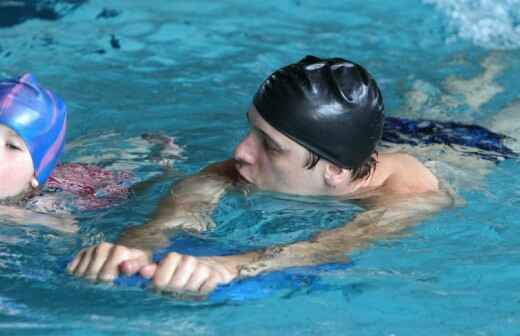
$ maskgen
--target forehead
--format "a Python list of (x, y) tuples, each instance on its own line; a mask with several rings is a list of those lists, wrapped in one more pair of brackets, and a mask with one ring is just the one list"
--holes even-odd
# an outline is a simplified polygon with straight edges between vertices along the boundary
[(14, 138), (19, 140), (22, 141), (22, 139), (14, 130), (9, 127), (5, 126), (7, 125), (0, 124), (0, 135), (2, 135), (5, 137)]
[(251, 125), (259, 129), (275, 141), (282, 145), (289, 147), (290, 146), (294, 146), (303, 148), (303, 147), (271, 126), (258, 112), (255, 106), (252, 104), (247, 114), (247, 116)]

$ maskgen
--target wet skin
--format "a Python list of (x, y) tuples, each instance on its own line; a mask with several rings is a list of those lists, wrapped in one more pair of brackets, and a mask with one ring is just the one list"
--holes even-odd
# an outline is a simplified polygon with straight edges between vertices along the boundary
[[(311, 171), (304, 166), (308, 154), (304, 148), (270, 126), (252, 106), (247, 115), (250, 125), (250, 131), (236, 147), (232, 159), (211, 165), (195, 175), (187, 178), (173, 187), (169, 195), (163, 199), (150, 222), (123, 232), (116, 244), (102, 243), (82, 250), (68, 266), (68, 273), (95, 281), (110, 281), (122, 273), (128, 275), (137, 273), (152, 279), (153, 287), (157, 290), (177, 293), (208, 294), (218, 285), (227, 283), (238, 277), (254, 276), (258, 273), (288, 267), (346, 260), (345, 253), (367, 246), (371, 242), (399, 231), (452, 204), (453, 198), (447, 192), (440, 190), (437, 179), (419, 161), (405, 153), (378, 154), (376, 168), (368, 178), (352, 181), (350, 172), (321, 159)], [(244, 180), (261, 190), (300, 195), (324, 195), (347, 199), (362, 199), (366, 207), (365, 211), (340, 228), (320, 233), (311, 240), (242, 254), (222, 257), (199, 257), (170, 253), (157, 264), (150, 261), (151, 250), (168, 244), (168, 235), (177, 230), (201, 232), (211, 227), (211, 212), (227, 189), (236, 185)]]
[(34, 175), (34, 171), (31, 156), (23, 140), (12, 130), (4, 125), (0, 125), (0, 199), (8, 197), (12, 197), (20, 194), (27, 190), (30, 186), (31, 181)]

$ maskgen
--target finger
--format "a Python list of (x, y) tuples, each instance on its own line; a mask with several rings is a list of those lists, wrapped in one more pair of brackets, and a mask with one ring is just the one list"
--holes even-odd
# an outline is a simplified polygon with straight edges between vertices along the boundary
[(219, 275), (222, 283), (228, 283), (232, 281), (238, 274), (238, 270), (233, 268), (234, 266), (230, 266), (226, 260), (226, 257), (203, 257), (199, 259), (203, 262), (208, 261), (213, 267), (211, 268), (212, 272)]
[(143, 253), (144, 254), (141, 254), (136, 258), (131, 259), (123, 261), (119, 266), (119, 270), (126, 275), (132, 275), (136, 273), (142, 268), (149, 264), (150, 262), (149, 258), (147, 254)]
[(194, 292), (198, 292), (201, 286), (208, 280), (211, 275), (211, 269), (206, 265), (198, 263), (196, 270), (194, 271), (184, 287), (185, 290)]
[(110, 282), (119, 275), (119, 265), (121, 262), (130, 258), (130, 250), (124, 246), (120, 245), (115, 245), (112, 249), (110, 254), (106, 262), (102, 268), (100, 273), (98, 277), (99, 280)]
[(93, 247), (86, 249), (86, 251), (73, 274), (78, 277), (83, 277), (92, 257), (93, 249)]
[(187, 285), (188, 281), (196, 269), (197, 265), (197, 258), (190, 256), (184, 256), (181, 262), (177, 268), (170, 281), (170, 287), (176, 290), (185, 290), (185, 286)]
[(149, 279), (153, 277), (158, 267), (159, 266), (155, 263), (144, 266), (140, 271), (139, 270), (141, 276), (145, 278)]
[(221, 283), (225, 284), (231, 282), (235, 277), (230, 272), (230, 271), (223, 267), (215, 267), (212, 272), (217, 274), (219, 279), (219, 283)]
[(200, 286), (199, 291), (202, 294), (207, 294), (213, 291), (217, 286), (220, 282), (220, 277), (214, 273)]
[(161, 289), (165, 288), (169, 284), (172, 277), (175, 272), (177, 267), (182, 259), (182, 255), (175, 253), (170, 253), (164, 258), (160, 262), (153, 278), (154, 287)]
[(92, 255), (89, 266), (87, 268), (85, 275), (86, 278), (90, 280), (96, 280), (102, 267), (103, 267), (110, 253), (112, 248), (112, 244), (106, 243), (101, 243), (93, 249)]
[(87, 249), (84, 249), (80, 251), (76, 256), (67, 266), (67, 271), (71, 274), (73, 274), (80, 262), (84, 257)]

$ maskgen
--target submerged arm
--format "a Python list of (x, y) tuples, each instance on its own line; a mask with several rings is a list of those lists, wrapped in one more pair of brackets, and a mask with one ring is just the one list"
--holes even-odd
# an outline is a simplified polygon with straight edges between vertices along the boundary
[(391, 204), (387, 203), (362, 213), (349, 223), (339, 228), (323, 232), (312, 239), (283, 246), (278, 246), (239, 255), (206, 257), (193, 257), (171, 252), (158, 264), (149, 264), (140, 270), (141, 275), (152, 278), (155, 288), (165, 291), (207, 293), (213, 290), (217, 285), (227, 283), (238, 277), (245, 277), (254, 276), (262, 272), (267, 272), (289, 267), (302, 266), (325, 263), (345, 262), (349, 259), (345, 255), (354, 250), (362, 248), (377, 240), (391, 236), (433, 214), (442, 208), (453, 204), (453, 198), (447, 193), (436, 192), (428, 194), (422, 194), (397, 201), (394, 196)]
[(75, 220), (68, 214), (56, 215), (42, 213), (36, 212), (21, 208), (9, 206), (0, 205), (0, 217), (7, 220), (7, 223), (12, 223), (22, 225), (28, 225), (37, 224), (66, 233), (74, 233), (78, 231), (78, 227)]
[(172, 188), (169, 193), (160, 203), (152, 217), (151, 221), (141, 226), (131, 228), (122, 233), (117, 243), (130, 247), (148, 250), (168, 245), (168, 236), (175, 230), (185, 230), (195, 232), (201, 232), (212, 226), (211, 213), (224, 193), (237, 179), (237, 174), (231, 159), (209, 166), (197, 174), (184, 179)]
[(240, 276), (253, 276), (265, 271), (271, 271), (288, 267), (347, 261), (346, 253), (365, 247), (374, 241), (392, 236), (406, 228), (414, 225), (443, 208), (453, 204), (453, 197), (446, 192), (434, 192), (436, 193), (422, 194), (400, 200), (395, 200), (385, 206), (379, 206), (358, 215), (350, 222), (339, 228), (322, 232), (312, 239), (284, 246), (269, 248), (261, 252), (252, 253), (242, 256), (237, 256), (237, 262)]

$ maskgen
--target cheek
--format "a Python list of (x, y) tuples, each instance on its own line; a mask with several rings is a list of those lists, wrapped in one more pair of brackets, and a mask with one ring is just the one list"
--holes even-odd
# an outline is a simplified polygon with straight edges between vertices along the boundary
[(33, 175), (32, 162), (27, 162), (27, 160), (5, 160), (0, 166), (0, 197), (14, 196), (24, 191), (29, 184)]
[(285, 160), (273, 161), (272, 171), (273, 173), (273, 184), (276, 191), (305, 195), (309, 194), (313, 195), (321, 192), (318, 178), (319, 174), (315, 167), (314, 169), (310, 170), (304, 167), (305, 162), (305, 158), (295, 154), (293, 157), (287, 158)]
[(265, 182), (269, 185), (269, 189), (276, 191), (280, 191), (285, 192), (289, 188), (293, 187), (300, 179), (300, 177), (298, 173), (293, 160), (287, 157), (273, 156), (266, 156), (263, 160), (259, 160), (259, 170), (265, 172)]

